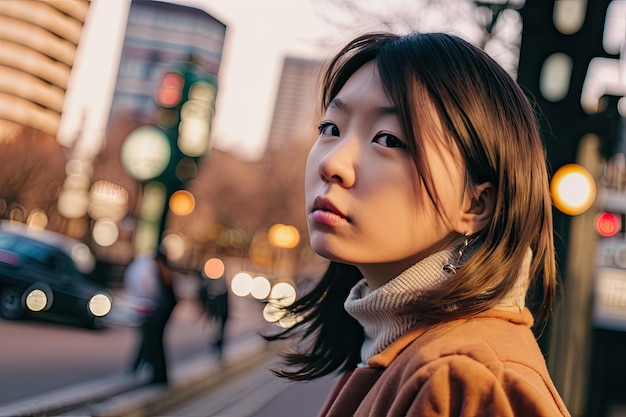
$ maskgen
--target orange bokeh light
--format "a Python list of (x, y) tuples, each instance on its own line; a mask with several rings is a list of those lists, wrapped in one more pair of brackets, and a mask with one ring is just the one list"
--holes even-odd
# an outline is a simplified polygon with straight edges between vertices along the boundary
[(172, 194), (169, 203), (170, 210), (176, 215), (183, 216), (190, 214), (194, 210), (195, 206), (195, 199), (193, 195), (189, 191), (183, 190), (179, 190)]
[(225, 266), (222, 260), (218, 258), (211, 258), (206, 261), (204, 265), (204, 271), (207, 277), (213, 279), (217, 279), (223, 276), (225, 270)]

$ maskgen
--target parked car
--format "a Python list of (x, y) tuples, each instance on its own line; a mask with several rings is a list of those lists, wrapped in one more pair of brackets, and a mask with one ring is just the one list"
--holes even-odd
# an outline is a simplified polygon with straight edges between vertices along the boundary
[(51, 239), (52, 231), (39, 235), (26, 232), (20, 228), (0, 228), (0, 315), (7, 320), (16, 320), (26, 316), (50, 319), (58, 321), (70, 322), (96, 328), (102, 324), (102, 318), (110, 312), (112, 305), (112, 298), (106, 288), (88, 279), (84, 272), (79, 269), (67, 246), (60, 243), (63, 238)]

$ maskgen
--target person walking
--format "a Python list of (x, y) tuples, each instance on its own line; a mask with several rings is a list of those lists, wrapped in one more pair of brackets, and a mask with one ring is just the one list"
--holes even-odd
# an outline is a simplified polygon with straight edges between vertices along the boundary
[(223, 358), (226, 328), (229, 317), (229, 304), (228, 287), (225, 273), (220, 277), (213, 278), (207, 277), (203, 274), (199, 274), (200, 283), (198, 297), (203, 311), (208, 319), (217, 325), (214, 335), (210, 340), (209, 349), (215, 352), (220, 360)]
[(154, 302), (150, 311), (143, 319), (140, 329), (140, 340), (131, 369), (135, 373), (145, 365), (149, 366), (152, 372), (150, 382), (154, 384), (168, 384), (168, 379), (166, 353), (164, 343), (164, 335), (166, 326), (177, 303), (177, 299), (174, 289), (174, 271), (169, 263), (167, 256), (163, 248), (159, 248), (151, 263), (144, 271), (146, 280), (157, 282)]
[(284, 310), (294, 317), (294, 327), (266, 337), (270, 340), (293, 338), (301, 342), (283, 355), (285, 367), (274, 368), (275, 374), (296, 381), (312, 380), (336, 372), (342, 376), (319, 413), (323, 417), (486, 416), (570, 416), (552, 380), (532, 327), (539, 333), (551, 310), (557, 286), (551, 198), (545, 153), (533, 106), (509, 74), (481, 49), (455, 35), (443, 33), (367, 33), (350, 40), (329, 62), (322, 79), (322, 117), (318, 137), (308, 156), (305, 172), (305, 202), (310, 246), (330, 264), (317, 286)]

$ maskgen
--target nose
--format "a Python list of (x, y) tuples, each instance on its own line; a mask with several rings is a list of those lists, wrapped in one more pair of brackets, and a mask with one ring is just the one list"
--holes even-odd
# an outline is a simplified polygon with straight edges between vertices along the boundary
[(334, 182), (339, 184), (344, 187), (349, 188), (354, 186), (356, 179), (356, 173), (359, 157), (358, 140), (345, 138), (336, 142), (334, 146), (326, 152), (326, 153), (321, 159), (319, 165), (319, 174), (321, 179), (326, 182)]

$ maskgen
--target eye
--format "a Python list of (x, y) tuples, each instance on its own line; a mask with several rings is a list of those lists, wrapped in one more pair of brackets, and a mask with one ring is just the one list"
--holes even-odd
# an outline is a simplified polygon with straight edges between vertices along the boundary
[(376, 136), (373, 140), (373, 142), (385, 147), (392, 148), (397, 148), (406, 149), (408, 148), (407, 144), (395, 136), (387, 133), (383, 133)]
[(318, 129), (320, 136), (331, 136), (338, 137), (339, 135), (339, 131), (336, 125), (332, 123), (328, 122), (323, 122), (319, 124)]

